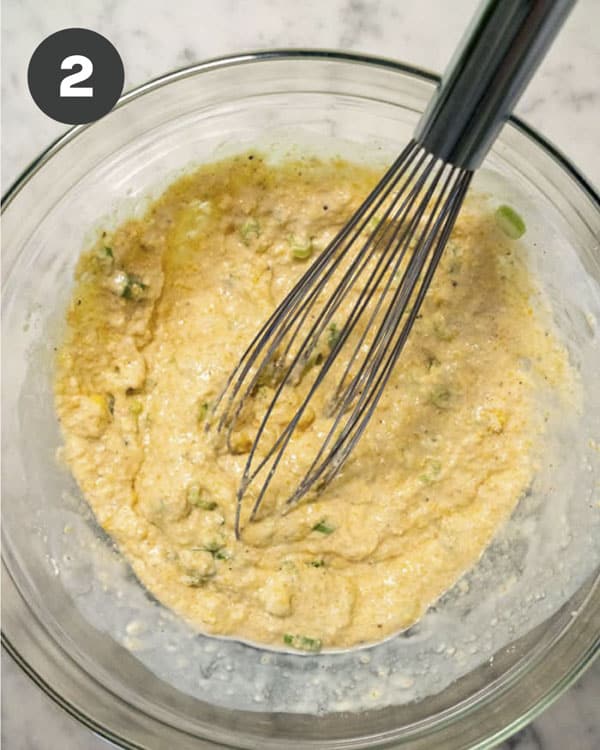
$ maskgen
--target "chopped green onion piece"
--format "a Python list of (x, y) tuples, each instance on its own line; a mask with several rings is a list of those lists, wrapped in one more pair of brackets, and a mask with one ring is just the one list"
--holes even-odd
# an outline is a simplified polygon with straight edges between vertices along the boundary
[(188, 575), (190, 574), (182, 576), (181, 580), (184, 585), (195, 588), (200, 587), (205, 584), (207, 580), (210, 576), (200, 575)]
[(328, 329), (328, 344), (331, 350), (335, 347), (341, 336), (341, 332), (335, 322), (332, 322)]
[(209, 552), (214, 556), (220, 552), (224, 547), (222, 543), (217, 541), (213, 541), (204, 547), (205, 550)]
[(206, 401), (199, 404), (197, 413), (197, 417), (198, 421), (202, 422), (206, 420), (209, 414), (210, 408), (210, 402)]
[(141, 414), (143, 410), (143, 403), (139, 400), (135, 400), (129, 405), (129, 410), (132, 415), (137, 416)]
[(258, 387), (266, 386), (274, 388), (280, 384), (285, 374), (285, 366), (283, 362), (277, 359), (271, 359), (263, 365), (258, 374), (257, 383), (256, 383)]
[(304, 260), (309, 259), (314, 250), (311, 237), (303, 241), (299, 240), (292, 235), (290, 235), (289, 240), (292, 250), (292, 255), (295, 259)]
[(209, 511), (215, 510), (217, 507), (216, 501), (203, 500), (201, 499), (194, 503), (193, 504), (198, 508)]
[(260, 225), (257, 219), (251, 218), (246, 221), (240, 228), (239, 233), (242, 240), (245, 245), (249, 245), (252, 235), (257, 239), (260, 235)]
[(222, 543), (217, 541), (213, 541), (207, 545), (191, 547), (192, 551), (200, 551), (209, 552), (214, 558), (219, 559), (228, 559), (230, 555), (225, 549), (225, 545)]
[(433, 367), (441, 365), (439, 360), (435, 355), (431, 354), (430, 353), (427, 357), (427, 367), (430, 371)]
[(430, 402), (438, 408), (441, 409), (448, 409), (451, 405), (451, 392), (446, 386), (439, 386), (432, 391), (430, 395)]
[(114, 257), (113, 252), (111, 247), (103, 246), (96, 249), (94, 255), (98, 265), (102, 270), (107, 271), (111, 271), (114, 264)]
[(122, 297), (129, 300), (138, 300), (142, 297), (144, 292), (148, 287), (140, 278), (132, 274), (125, 274), (125, 282), (120, 295)]
[(186, 497), (189, 504), (204, 510), (210, 511), (217, 508), (217, 504), (215, 501), (207, 500), (205, 497), (205, 492), (198, 483), (193, 483), (188, 486)]
[(113, 394), (111, 393), (107, 393), (107, 406), (108, 410), (111, 415), (114, 415), (115, 398)]
[(441, 472), (442, 466), (440, 462), (436, 460), (427, 460), (425, 466), (425, 472), (419, 477), (421, 481), (425, 484), (431, 484), (437, 480)]
[(495, 211), (495, 218), (498, 225), (503, 232), (511, 239), (519, 239), (526, 232), (526, 225), (522, 218), (514, 209), (507, 205), (502, 205)]
[(334, 532), (335, 528), (327, 523), (324, 519), (314, 526), (312, 530), (323, 534), (328, 535)]
[(315, 653), (320, 651), (322, 646), (322, 640), (313, 638), (301, 635), (283, 634), (283, 639), (284, 643), (296, 649)]
[(318, 568), (325, 567), (325, 562), (322, 558), (318, 560), (314, 560), (309, 562), (308, 565), (313, 566), (311, 567)]
[(433, 322), (433, 329), (434, 333), (438, 339), (444, 341), (449, 342), (455, 338), (455, 333), (446, 326), (444, 322), (438, 320)]

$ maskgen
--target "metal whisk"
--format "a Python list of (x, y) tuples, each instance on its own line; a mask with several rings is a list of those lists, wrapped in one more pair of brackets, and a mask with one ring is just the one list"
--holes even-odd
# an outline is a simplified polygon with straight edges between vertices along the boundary
[[(255, 336), (232, 373), (214, 409), (212, 423), (231, 451), (240, 452), (236, 439), (241, 429), (250, 430), (252, 441), (238, 491), (235, 530), (239, 537), (243, 521), (253, 521), (264, 506), (268, 488), (274, 486), (275, 507), (290, 508), (309, 492), (320, 489), (333, 479), (362, 435), (375, 410), (411, 330), (462, 205), (474, 170), (480, 165), (517, 100), (571, 8), (575, 0), (489, 0), (484, 3), (463, 40), (412, 139), (345, 226), (315, 260)], [(307, 455), (301, 432), (311, 417), (319, 393), (326, 420), (322, 441), (312, 455)], [(276, 485), (275, 476), (287, 452), (294, 485)], [(302, 396), (293, 403), (289, 417), (289, 392), (292, 385)], [(266, 401), (257, 397), (264, 385), (268, 386)]]

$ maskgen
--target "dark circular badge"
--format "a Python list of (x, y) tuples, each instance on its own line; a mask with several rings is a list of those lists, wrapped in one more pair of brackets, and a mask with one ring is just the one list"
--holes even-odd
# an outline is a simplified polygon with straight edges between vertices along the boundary
[(124, 82), (124, 69), (120, 55), (110, 41), (97, 32), (82, 28), (69, 28), (57, 32), (44, 39), (32, 54), (28, 69), (28, 86), (35, 103), (48, 116), (58, 121), (69, 124), (79, 124), (88, 123), (98, 119), (109, 112), (117, 101), (122, 91)]

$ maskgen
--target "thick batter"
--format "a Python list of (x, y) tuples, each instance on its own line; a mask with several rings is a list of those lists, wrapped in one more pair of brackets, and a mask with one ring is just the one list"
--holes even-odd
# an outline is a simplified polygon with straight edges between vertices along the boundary
[[(116, 541), (142, 583), (167, 606), (205, 632), (235, 636), (280, 647), (312, 651), (378, 640), (410, 625), (476, 561), (531, 482), (544, 423), (543, 392), (560, 384), (568, 368), (566, 354), (531, 307), (533, 290), (519, 243), (507, 238), (481, 204), (467, 203), (397, 368), (369, 428), (337, 480), (318, 496), (283, 516), (274, 512), (247, 526), (240, 542), (234, 536), (235, 494), (248, 448), (243, 439), (232, 454), (217, 449), (203, 428), (211, 404), (251, 337), (316, 252), (341, 227), (380, 175), (376, 171), (343, 162), (306, 159), (272, 166), (253, 153), (208, 166), (175, 182), (141, 219), (126, 223), (80, 258), (66, 337), (57, 358), (56, 405), (64, 436), (64, 457), (101, 525)], [(320, 441), (322, 415), (317, 413), (302, 426), (304, 440)]]

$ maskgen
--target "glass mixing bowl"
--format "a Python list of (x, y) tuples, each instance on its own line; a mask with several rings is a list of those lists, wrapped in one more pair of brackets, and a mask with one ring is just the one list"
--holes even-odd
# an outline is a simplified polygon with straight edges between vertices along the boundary
[(52, 351), (60, 336), (76, 258), (98, 226), (111, 226), (143, 208), (148, 199), (188, 166), (255, 145), (280, 154), (310, 151), (384, 162), (407, 141), (438, 80), (434, 76), (390, 61), (326, 52), (287, 51), (252, 54), (202, 64), (166, 76), (125, 95), (113, 112), (90, 126), (74, 128), (36, 161), (6, 195), (3, 220), (3, 627), (3, 644), (37, 684), (59, 704), (99, 734), (126, 748), (391, 748), (454, 748), (491, 746), (536, 716), (580, 674), (598, 650), (600, 618), (598, 567), (600, 453), (592, 438), (600, 438), (599, 250), (600, 206), (597, 194), (562, 156), (519, 120), (510, 120), (476, 182), (492, 201), (509, 200), (527, 216), (530, 260), (548, 294), (554, 319), (582, 381), (583, 410), (552, 425), (554, 441), (532, 487), (479, 565), (439, 602), (416, 627), (380, 645), (342, 653), (307, 656), (265, 652), (250, 645), (196, 635), (143, 591), (88, 511), (68, 473), (55, 458), (60, 439), (52, 404)]

